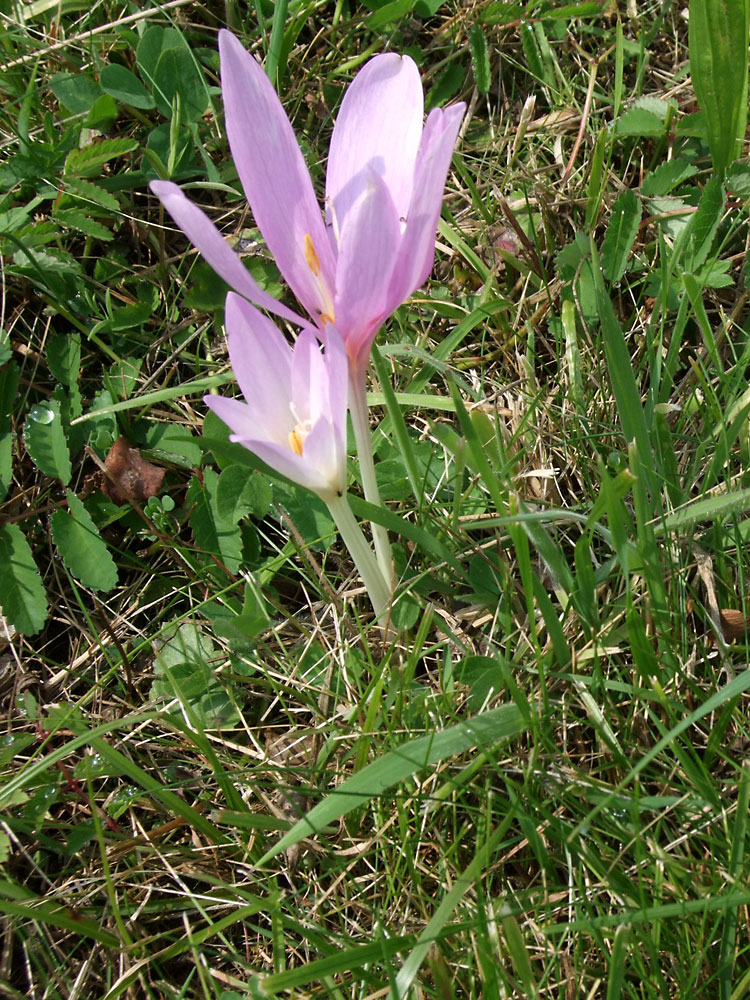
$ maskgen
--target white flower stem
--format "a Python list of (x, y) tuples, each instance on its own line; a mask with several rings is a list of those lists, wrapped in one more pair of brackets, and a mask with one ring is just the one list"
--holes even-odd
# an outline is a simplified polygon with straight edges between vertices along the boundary
[[(364, 372), (350, 371), (349, 402), (365, 498), (374, 505), (381, 506), (380, 498), (375, 471), (366, 395)], [(391, 549), (386, 529), (382, 526), (371, 522), (375, 551), (380, 570), (390, 588), (393, 572)]]
[(372, 550), (352, 512), (345, 494), (331, 498), (326, 498), (326, 503), (341, 536), (353, 560), (370, 598), (377, 618), (382, 626), (386, 626), (391, 604), (391, 587), (385, 581)]

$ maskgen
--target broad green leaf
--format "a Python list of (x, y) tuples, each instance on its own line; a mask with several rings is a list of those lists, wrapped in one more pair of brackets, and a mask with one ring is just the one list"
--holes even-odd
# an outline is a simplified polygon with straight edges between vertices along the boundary
[(483, 713), (442, 731), (429, 734), (406, 743), (380, 757), (345, 781), (332, 793), (311, 809), (258, 863), (260, 867), (289, 847), (310, 836), (346, 814), (380, 796), (389, 788), (447, 758), (457, 755), (477, 746), (486, 749), (521, 732), (525, 726), (523, 716), (515, 705), (505, 705)]
[(13, 436), (10, 419), (14, 405), (19, 377), (19, 369), (15, 363), (11, 362), (0, 367), (0, 501), (6, 496), (9, 489), (12, 475)]
[(189, 428), (171, 423), (152, 424), (146, 435), (144, 444), (156, 457), (166, 459), (171, 462), (191, 468), (199, 466), (201, 462), (203, 454), (199, 438), (192, 434)]
[(409, 15), (414, 5), (414, 0), (393, 0), (381, 6), (372, 14), (367, 17), (366, 24), (370, 30), (378, 30), (386, 25), (400, 20)]
[(182, 120), (196, 120), (205, 112), (209, 104), (209, 96), (203, 75), (191, 51), (184, 44), (179, 47), (166, 49), (159, 58), (154, 74), (154, 93), (157, 107), (165, 117), (171, 118), (174, 99), (179, 97)]
[(203, 484), (195, 476), (188, 487), (187, 502), (193, 508), (190, 514), (190, 522), (196, 545), (210, 555), (215, 556), (226, 568), (230, 573), (236, 573), (242, 563), (242, 538), (238, 526), (220, 517), (216, 502), (218, 476), (212, 469), (206, 468), (204, 472)]
[(63, 561), (72, 574), (85, 586), (95, 590), (108, 592), (117, 584), (117, 567), (106, 545), (82, 501), (73, 492), (67, 490), (68, 511), (58, 510), (52, 516), (50, 521), (52, 538)]
[(106, 66), (102, 69), (100, 76), (100, 83), (103, 90), (117, 100), (136, 108), (143, 109), (152, 109), (155, 105), (154, 99), (141, 82), (130, 70), (119, 64), (114, 63)]
[(236, 523), (248, 514), (252, 514), (257, 519), (263, 518), (268, 511), (273, 497), (271, 485), (266, 478), (244, 466), (231, 465), (220, 474), (217, 490), (217, 509), (220, 516), (226, 521)]
[(3, 500), (9, 491), (12, 477), (13, 453), (13, 436), (11, 432), (7, 431), (6, 432), (0, 431), (0, 501)]
[(101, 94), (101, 89), (95, 81), (83, 73), (60, 73), (52, 77), (49, 82), (49, 86), (59, 103), (75, 115), (87, 113)]
[(472, 68), (478, 92), (485, 95), (489, 92), (491, 84), (490, 61), (487, 40), (481, 25), (476, 22), (469, 31), (469, 41), (471, 53)]
[(462, 87), (465, 77), (465, 70), (455, 61), (443, 71), (427, 95), (425, 105), (427, 111), (442, 105), (454, 97)]
[(748, 38), (750, 26), (750, 5), (747, 0), (691, 0), (689, 10), (689, 47), (691, 76), (698, 103), (703, 112), (709, 146), (716, 174), (721, 177), (729, 165), (740, 156), (747, 118), (748, 86)]
[(47, 362), (53, 377), (67, 387), (77, 384), (79, 378), (81, 361), (81, 344), (80, 335), (76, 332), (61, 334), (54, 334), (50, 336), (47, 345)]
[(626, 189), (617, 199), (613, 207), (611, 217), (601, 249), (601, 264), (605, 275), (609, 281), (615, 283), (619, 281), (623, 274), (637, 233), (641, 218), (641, 205), (639, 199), (632, 190)]
[(0, 529), (0, 565), (2, 569), (0, 576), (0, 609), (7, 620), (22, 634), (33, 635), (40, 631), (47, 618), (47, 601), (43, 585), (30, 548), (18, 524), (5, 524)]
[(29, 455), (40, 470), (47, 475), (59, 479), (65, 486), (70, 481), (72, 470), (68, 446), (63, 429), (59, 403), (52, 399), (45, 402), (36, 404), (30, 410), (24, 425), (24, 442)]

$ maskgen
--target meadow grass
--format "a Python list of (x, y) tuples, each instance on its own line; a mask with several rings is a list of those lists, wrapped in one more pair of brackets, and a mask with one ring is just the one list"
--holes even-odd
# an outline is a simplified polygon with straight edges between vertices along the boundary
[[(0, 994), (37, 1000), (304, 998), (722, 998), (749, 996), (747, 561), (749, 492), (748, 169), (744, 160), (748, 30), (744, 1), (690, 4), (646, 3), (293, 2), (216, 5), (8, 1), (0, 4), (0, 249), (3, 255), (0, 378), (0, 592), (8, 638), (0, 640), (0, 691), (6, 729), (0, 745)], [(391, 636), (383, 633), (322, 503), (262, 470), (200, 403), (206, 390), (232, 391), (223, 332), (224, 288), (147, 191), (148, 179), (167, 176), (188, 187), (272, 294), (289, 296), (248, 212), (224, 138), (215, 34), (227, 24), (267, 64), (320, 189), (335, 110), (356, 69), (377, 51), (409, 52), (419, 63), (429, 108), (462, 98), (470, 105), (446, 189), (433, 276), (382, 328), (370, 373), (373, 436), (384, 511), (363, 501), (351, 466), (355, 513), (389, 529), (399, 576)], [(110, 447), (122, 436), (166, 476), (157, 495), (130, 479), (125, 504), (112, 499)], [(712, 45), (721, 12), (729, 16), (734, 49)]]

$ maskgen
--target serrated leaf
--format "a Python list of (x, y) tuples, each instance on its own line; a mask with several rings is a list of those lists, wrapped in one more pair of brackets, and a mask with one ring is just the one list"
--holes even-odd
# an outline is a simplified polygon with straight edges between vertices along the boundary
[(725, 208), (725, 191), (720, 177), (714, 176), (707, 183), (702, 193), (698, 207), (689, 224), (689, 239), (691, 251), (690, 260), (690, 270), (695, 269), (705, 262), (712, 245)]
[(55, 213), (54, 219), (68, 228), (75, 229), (85, 234), (104, 241), (110, 241), (114, 238), (112, 232), (100, 223), (83, 214), (84, 213), (71, 209), (64, 209)]
[(633, 107), (620, 116), (615, 124), (615, 133), (621, 136), (658, 137), (664, 135), (665, 129), (665, 123), (663, 118), (647, 109)]
[(15, 233), (18, 241), (27, 247), (41, 246), (57, 239), (60, 234), (60, 228), (53, 222), (49, 220), (43, 222), (31, 224)]
[(119, 138), (115, 139), (106, 139), (72, 151), (68, 155), (65, 165), (64, 175), (76, 175), (80, 177), (89, 177), (95, 175), (104, 164), (115, 158), (126, 155), (137, 148), (138, 144), (136, 140)]
[(154, 107), (155, 103), (153, 97), (146, 89), (141, 81), (126, 67), (114, 63), (103, 67), (100, 76), (100, 84), (103, 90), (114, 98), (132, 107), (146, 110)]
[(236, 523), (249, 513), (260, 520), (268, 512), (272, 499), (272, 489), (268, 481), (261, 475), (244, 466), (231, 465), (221, 473), (218, 483), (216, 499), (218, 512), (223, 519), (231, 523)]
[(677, 186), (697, 173), (697, 167), (679, 158), (664, 162), (646, 176), (641, 187), (641, 193), (646, 197), (653, 197), (666, 196)]
[(482, 16), (482, 20), (486, 24), (506, 25), (523, 18), (526, 5), (518, 2), (506, 2), (506, 0), (495, 0), (484, 9)]
[(217, 510), (216, 495), (218, 476), (212, 469), (205, 469), (203, 485), (196, 476), (192, 480), (188, 488), (186, 497), (188, 504), (193, 506), (190, 516), (190, 523), (196, 545), (207, 553), (218, 558), (230, 573), (236, 573), (242, 563), (242, 537), (238, 527), (222, 518)]
[(601, 249), (601, 262), (604, 273), (609, 281), (616, 282), (622, 277), (637, 233), (641, 218), (641, 203), (632, 190), (627, 189), (618, 198), (614, 204), (611, 217)]
[(47, 618), (47, 601), (43, 585), (30, 548), (19, 526), (15, 524), (7, 524), (0, 528), (0, 564), (3, 568), (0, 578), (0, 608), (5, 618), (22, 634), (33, 635), (40, 631)]
[(469, 40), (472, 65), (476, 86), (479, 93), (485, 94), (489, 92), (491, 84), (490, 61), (487, 40), (481, 25), (476, 22), (469, 31)]
[(107, 547), (83, 503), (75, 494), (67, 490), (68, 511), (58, 510), (52, 516), (50, 521), (52, 538), (63, 561), (74, 577), (85, 586), (98, 591), (109, 591), (117, 584), (117, 568)]
[(96, 204), (112, 212), (118, 212), (120, 208), (118, 201), (110, 192), (98, 185), (78, 177), (66, 177), (65, 181), (67, 194), (75, 193), (85, 202)]
[(66, 486), (72, 475), (72, 470), (69, 451), (62, 425), (60, 407), (58, 401), (50, 400), (35, 405), (30, 410), (24, 425), (24, 441), (28, 452), (37, 467), (45, 474), (58, 479)]
[(58, 381), (69, 387), (78, 383), (81, 361), (81, 344), (80, 335), (76, 332), (65, 334), (53, 334), (49, 339), (47, 345), (47, 362), (51, 373)]

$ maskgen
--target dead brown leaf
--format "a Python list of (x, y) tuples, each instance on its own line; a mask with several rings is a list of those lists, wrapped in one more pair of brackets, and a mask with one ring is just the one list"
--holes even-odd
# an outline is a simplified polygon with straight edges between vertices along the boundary
[(114, 443), (107, 454), (104, 465), (109, 475), (103, 478), (102, 489), (106, 497), (119, 506), (129, 502), (144, 502), (159, 493), (166, 470), (153, 464), (142, 457), (139, 449), (133, 448), (125, 437), (120, 437)]

